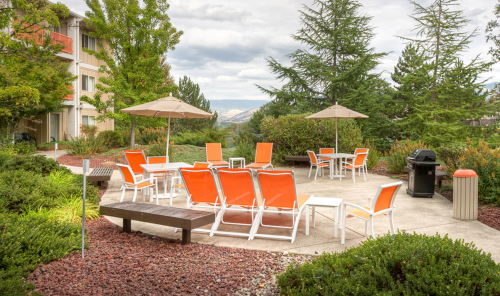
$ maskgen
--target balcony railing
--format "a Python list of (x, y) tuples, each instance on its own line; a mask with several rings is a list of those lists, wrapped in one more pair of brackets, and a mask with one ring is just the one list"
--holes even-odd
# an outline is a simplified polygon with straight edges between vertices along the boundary
[(16, 38), (23, 39), (27, 38), (30, 40), (34, 39), (37, 44), (42, 45), (45, 35), (50, 35), (51, 43), (54, 44), (62, 44), (63, 46), (62, 52), (73, 54), (72, 42), (72, 38), (55, 32), (46, 32), (39, 27), (35, 25), (31, 27), (34, 33), (25, 33), (15, 34)]

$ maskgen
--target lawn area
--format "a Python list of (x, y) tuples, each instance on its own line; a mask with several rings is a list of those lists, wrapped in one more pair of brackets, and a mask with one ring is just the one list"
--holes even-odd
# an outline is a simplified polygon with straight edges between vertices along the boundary
[[(191, 164), (196, 161), (201, 162), (206, 162), (206, 147), (201, 147), (190, 145), (175, 145), (173, 149), (173, 153), (172, 160), (174, 162), (185, 162)], [(222, 148), (222, 155), (224, 161), (229, 161), (229, 157), (237, 157), (237, 155), (234, 155), (235, 149), (229, 148)]]

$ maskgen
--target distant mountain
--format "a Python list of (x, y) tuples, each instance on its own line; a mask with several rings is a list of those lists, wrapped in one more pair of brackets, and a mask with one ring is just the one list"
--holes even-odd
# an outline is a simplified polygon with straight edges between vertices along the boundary
[(246, 122), (250, 119), (254, 112), (258, 111), (261, 106), (269, 102), (265, 100), (210, 100), (210, 107), (212, 111), (217, 111), (219, 116), (218, 117), (218, 123), (225, 121), (230, 122)]
[(500, 82), (493, 82), (485, 84), (485, 87), (488, 89), (493, 89), (495, 85), (499, 83)]

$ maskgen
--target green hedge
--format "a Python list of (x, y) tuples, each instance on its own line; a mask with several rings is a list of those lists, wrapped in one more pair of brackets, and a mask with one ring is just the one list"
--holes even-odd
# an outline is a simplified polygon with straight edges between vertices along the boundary
[(376, 239), (363, 242), (360, 246), (351, 248), (341, 253), (325, 253), (309, 262), (302, 265), (291, 264), (284, 273), (278, 279), (278, 284), (283, 295), (496, 295), (500, 295), (500, 266), (491, 259), (491, 255), (478, 250), (471, 244), (464, 244), (463, 240), (454, 241), (447, 237), (419, 235), (415, 234), (399, 233), (400, 234), (382, 236)]
[(117, 148), (122, 147), (124, 146), (123, 135), (118, 131), (110, 130), (106, 130), (104, 131), (103, 131), (98, 134), (98, 138), (101, 138), (104, 145), (108, 148)]
[(81, 226), (77, 224), (65, 223), (61, 223), (41, 217), (23, 217), (16, 215), (10, 215), (0, 214), (0, 295), (31, 295), (30, 290), (34, 289), (34, 285), (24, 281), (34, 269), (40, 264), (45, 264), (53, 260), (64, 257), (70, 253), (79, 249), (81, 245)]
[[(307, 150), (312, 150), (319, 154), (319, 148), (335, 148), (336, 119), (305, 119), (309, 114), (302, 115), (293, 115), (281, 116), (277, 119), (270, 117), (264, 118), (261, 125), (261, 129), (264, 142), (270, 142), (274, 143), (273, 150), (273, 154), (276, 163), (283, 163), (286, 156), (291, 155), (307, 155)], [(362, 140), (361, 131), (354, 119), (338, 119), (338, 142), (339, 146), (338, 151), (345, 153), (353, 153), (356, 147), (362, 147)]]
[(27, 156), (13, 156), (1, 153), (0, 154), (0, 171), (11, 171), (20, 170), (29, 171), (34, 173), (38, 173), (43, 175), (47, 175), (51, 172), (56, 171), (60, 171), (68, 173), (72, 173), (69, 169), (63, 166), (60, 166), (58, 162), (53, 159), (48, 158), (43, 155)]

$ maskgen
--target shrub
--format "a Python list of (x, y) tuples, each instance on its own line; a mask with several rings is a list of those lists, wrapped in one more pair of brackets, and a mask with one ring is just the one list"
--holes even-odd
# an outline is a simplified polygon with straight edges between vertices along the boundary
[(459, 157), (465, 152), (466, 148), (466, 144), (462, 142), (456, 142), (452, 143), (446, 144), (437, 149), (439, 159), (442, 161), (448, 166), (458, 163)]
[(158, 127), (156, 128), (147, 128), (143, 129), (139, 134), (136, 130), (136, 142), (137, 144), (148, 145), (150, 142), (155, 141), (155, 142), (167, 137), (167, 129), (166, 129), (162, 127)]
[(99, 133), (98, 136), (102, 141), (105, 146), (109, 148), (116, 148), (123, 147), (124, 143), (122, 133), (118, 132), (120, 131), (107, 130)]
[(378, 151), (376, 146), (375, 145), (375, 140), (365, 139), (365, 141), (361, 146), (361, 147), (370, 149), (369, 150), (369, 151), (367, 163), (367, 167), (368, 169), (372, 169), (376, 167), (376, 166), (379, 162), (381, 157), (381, 153)]
[(82, 125), (81, 128), (81, 132), (85, 137), (90, 136), (95, 136), (98, 130), (98, 127), (95, 125)]
[(55, 145), (57, 142), (58, 146), (58, 149), (66, 149), (68, 146), (68, 142), (70, 141), (59, 141), (55, 142), (49, 142), (41, 144), (37, 146), (37, 150), (42, 151), (47, 151), (54, 150)]
[(413, 142), (408, 139), (404, 141), (396, 141), (386, 156), (387, 167), (389, 172), (396, 173), (403, 173), (404, 168), (407, 164), (406, 158), (416, 149), (431, 149), (427, 145), (419, 141), (417, 142)]
[(465, 145), (464, 151), (459, 155), (457, 160), (448, 162), (446, 170), (451, 177), (457, 169), (472, 169), (478, 174), (478, 193), (480, 201), (484, 203), (489, 203), (500, 204), (500, 149), (490, 149), (486, 141), (480, 141), (477, 148), (469, 141)]
[[(165, 156), (166, 154), (166, 138), (162, 138), (155, 141), (150, 142), (147, 149), (146, 150), (146, 156)], [(173, 159), (172, 154), (173, 156), (174, 142), (172, 141), (170, 142), (169, 151), (169, 156), (170, 162), (173, 162)]]
[(203, 131), (189, 132), (181, 132), (176, 136), (171, 139), (178, 145), (191, 145), (201, 147), (205, 147), (205, 143), (221, 143), (221, 148), (227, 148), (226, 133), (221, 131), (217, 131), (212, 129), (204, 129)]
[[(73, 195), (68, 198), (63, 199), (57, 207), (52, 209), (47, 212), (49, 219), (56, 220), (60, 222), (76, 222), (81, 223), (82, 218), (83, 214), (83, 200), (81, 195)], [(100, 217), (99, 212), (99, 207), (97, 203), (88, 202), (86, 198), (85, 215), (86, 220), (92, 220)]]
[[(273, 155), (277, 163), (283, 163), (286, 156), (291, 155), (307, 155), (307, 150), (311, 150), (319, 152), (319, 148), (326, 147), (335, 147), (335, 131), (336, 119), (305, 119), (304, 117), (310, 114), (303, 115), (293, 115), (281, 116), (277, 119), (269, 117), (264, 118), (261, 125), (261, 129), (264, 142), (273, 142)], [(356, 147), (360, 147), (362, 143), (361, 130), (353, 119), (338, 119), (338, 151), (353, 153)]]
[(48, 158), (43, 155), (25, 156), (11, 156), (4, 154), (0, 154), (0, 172), (9, 171), (22, 170), (44, 175), (48, 175), (52, 172), (56, 171), (68, 173), (72, 173), (69, 169), (63, 166), (59, 165), (59, 163), (53, 159)]
[(93, 155), (106, 150), (106, 146), (104, 142), (103, 138), (94, 136), (93, 134), (88, 136), (84, 136), (77, 138), (73, 138), (69, 143), (67, 151), (70, 155), (74, 155), (78, 156), (82, 158), (86, 158)]
[[(131, 140), (131, 132), (128, 128), (127, 130), (119, 130), (123, 138), (123, 142), (125, 146), (129, 145)], [(139, 133), (139, 132), (137, 129), (135, 133), (136, 135), (136, 139)]]
[(30, 294), (30, 290), (34, 289), (34, 284), (26, 283), (24, 279), (40, 264), (46, 264), (53, 260), (64, 257), (69, 254), (79, 249), (81, 245), (81, 226), (77, 224), (63, 223), (54, 222), (42, 217), (34, 217), (30, 216), (24, 217), (13, 215), (0, 214), (0, 240), (1, 244), (0, 253), (0, 295), (26, 295)]
[(454, 241), (446, 236), (442, 238), (438, 235), (432, 236), (402, 233), (387, 235), (362, 242), (360, 246), (351, 248), (341, 253), (325, 253), (309, 262), (302, 265), (290, 264), (285, 273), (278, 277), (278, 284), (283, 295), (500, 295), (500, 266), (493, 261), (490, 254), (486, 254), (469, 243), (464, 244), (463, 240)]
[(235, 149), (234, 154), (244, 158), (246, 163), (249, 164), (253, 162), (254, 162), (255, 158), (256, 149), (256, 145), (253, 140), (248, 137), (248, 136), (244, 135), (243, 137), (238, 139), (237, 145)]
[(0, 149), (1, 152), (6, 154), (13, 155), (29, 155), (34, 154), (37, 150), (36, 146), (34, 143), (30, 142), (20, 142), (18, 143), (11, 143), (2, 145)]

